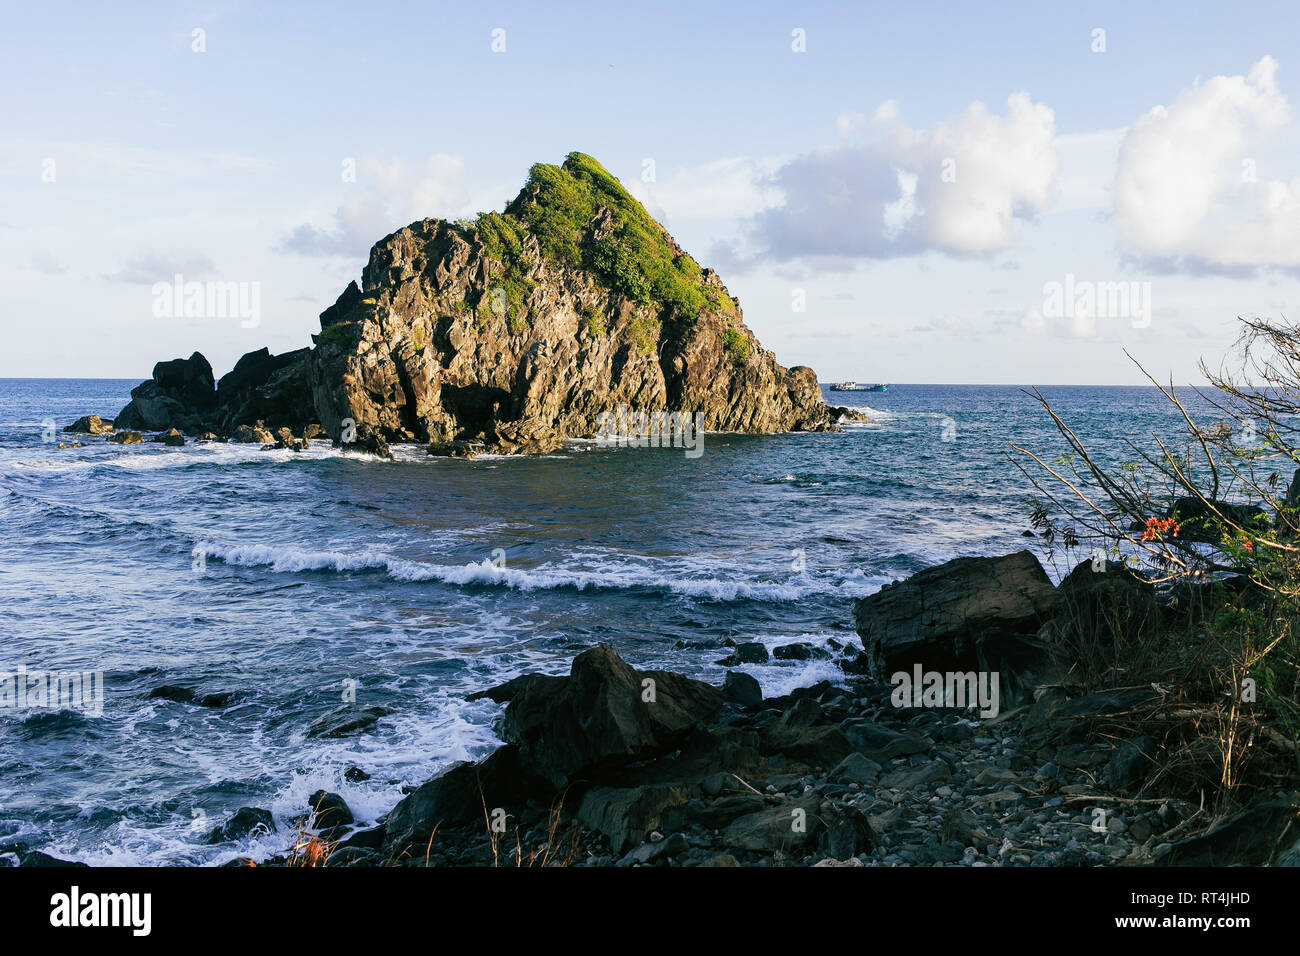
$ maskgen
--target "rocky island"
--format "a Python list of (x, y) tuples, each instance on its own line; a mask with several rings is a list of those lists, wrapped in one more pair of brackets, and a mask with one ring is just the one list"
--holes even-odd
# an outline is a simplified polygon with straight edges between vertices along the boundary
[(477, 448), (503, 453), (548, 452), (568, 438), (593, 435), (603, 414), (623, 405), (633, 412), (691, 413), (705, 430), (762, 433), (832, 429), (843, 411), (824, 404), (814, 372), (808, 367), (783, 368), (746, 327), (739, 304), (713, 270), (701, 267), (596, 160), (575, 151), (560, 166), (537, 164), (517, 197), (501, 211), (458, 222), (425, 218), (376, 242), (363, 272), (322, 315), (313, 346), (274, 356), (266, 348), (246, 354), (218, 381), (202, 354), (159, 363), (113, 422), (117, 428), (291, 445), (321, 433), (337, 441), (352, 437), (381, 453), (388, 442), (428, 442), (435, 453), (470, 454)]

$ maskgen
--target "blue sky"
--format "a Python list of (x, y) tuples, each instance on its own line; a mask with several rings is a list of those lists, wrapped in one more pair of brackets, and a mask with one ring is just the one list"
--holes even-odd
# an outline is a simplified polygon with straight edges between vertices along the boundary
[[(1232, 342), (1235, 314), (1300, 314), (1300, 55), (1293, 55), (1300, 11), (1294, 4), (1122, 3), (1054, 9), (1048, 4), (627, 4), (72, 4), (56, 10), (5, 4), (0, 112), (0, 264), (6, 292), (0, 376), (146, 376), (155, 361), (200, 349), (222, 374), (242, 352), (266, 345), (277, 351), (307, 345), (318, 314), (360, 271), (369, 244), (414, 219), (498, 208), (519, 189), (532, 162), (558, 162), (574, 148), (592, 154), (625, 182), (703, 264), (716, 266), (760, 339), (785, 365), (811, 364), (821, 377), (904, 382), (1126, 383), (1140, 380), (1124, 348), (1160, 375), (1190, 381), (1202, 355), (1216, 362)], [(189, 281), (258, 283), (261, 310), (255, 327), (236, 318), (157, 316), (153, 286), (179, 272)], [(1054, 314), (1047, 288), (1070, 278), (1073, 288), (1123, 288), (1133, 296), (1119, 310)]]

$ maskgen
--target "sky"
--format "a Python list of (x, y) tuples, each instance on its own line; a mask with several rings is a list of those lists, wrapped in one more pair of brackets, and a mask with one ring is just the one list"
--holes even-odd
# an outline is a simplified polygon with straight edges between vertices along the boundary
[[(243, 353), (265, 346), (277, 352), (309, 345), (320, 314), (361, 271), (373, 242), (421, 217), (458, 218), (501, 207), (518, 192), (531, 166), (580, 150), (600, 160), (740, 300), (747, 324), (784, 365), (812, 365), (822, 381), (1127, 385), (1145, 380), (1134, 359), (1162, 380), (1195, 381), (1201, 359), (1216, 367), (1236, 338), (1237, 316), (1300, 316), (1300, 5), (1291, 3), (821, 3), (627, 3), (77, 3), (4, 5), (0, 93), (0, 275), (3, 279), (1, 377), (146, 377), (156, 361), (203, 351), (219, 376)], [(186, 307), (178, 282), (239, 291), (226, 307)]]

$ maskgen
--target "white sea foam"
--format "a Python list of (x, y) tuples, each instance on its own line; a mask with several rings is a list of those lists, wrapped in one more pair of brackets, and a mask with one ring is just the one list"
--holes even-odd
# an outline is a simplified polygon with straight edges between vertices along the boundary
[(382, 571), (396, 581), (413, 582), (437, 581), (458, 586), (495, 586), (524, 591), (570, 588), (578, 590), (643, 588), (722, 602), (741, 600), (788, 602), (819, 594), (838, 593), (848, 596), (862, 596), (880, 588), (888, 579), (852, 569), (819, 579), (804, 573), (788, 581), (748, 581), (734, 577), (697, 577), (671, 576), (642, 565), (609, 563), (600, 568), (559, 567), (546, 564), (531, 568), (501, 567), (486, 559), (461, 565), (439, 565), (413, 561), (372, 550), (312, 550), (286, 546), (257, 544), (223, 545), (201, 542), (197, 546), (208, 558), (228, 564), (252, 567), (265, 566), (276, 572), (333, 571), (337, 572)]

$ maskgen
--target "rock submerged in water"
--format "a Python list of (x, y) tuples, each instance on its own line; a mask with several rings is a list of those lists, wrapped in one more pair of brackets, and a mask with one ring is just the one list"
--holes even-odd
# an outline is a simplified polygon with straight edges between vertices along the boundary
[(312, 722), (307, 729), (306, 736), (310, 738), (336, 738), (351, 735), (371, 728), (379, 719), (392, 713), (391, 709), (381, 706), (360, 707), (350, 704), (344, 704), (324, 714)]
[(272, 814), (265, 809), (254, 807), (243, 807), (238, 810), (223, 824), (211, 830), (203, 841), (209, 845), (236, 841), (260, 833), (276, 833), (277, 829)]
[[(202, 354), (156, 364), (151, 379), (137, 386), (115, 422), (121, 430), (226, 434), (238, 441), (276, 445), (275, 432), (286, 427), (306, 441), (308, 426), (353, 449), (385, 457), (391, 442), (426, 442), (431, 453), (470, 458), (470, 449), (522, 454), (553, 452), (566, 438), (595, 436), (606, 412), (686, 413), (702, 430), (743, 432), (834, 431), (840, 417), (861, 417), (851, 409), (826, 407), (812, 369), (781, 367), (745, 325), (740, 307), (713, 270), (700, 267), (617, 181), (591, 157), (572, 152), (561, 166), (539, 164), (507, 209), (467, 223), (425, 219), (376, 242), (362, 275), (322, 314), (314, 346), (274, 356), (265, 348), (244, 355), (218, 382)], [(572, 234), (552, 228), (559, 218), (573, 223)]]
[(80, 418), (71, 425), (67, 426), (62, 430), (66, 433), (78, 433), (95, 435), (111, 433), (114, 429), (114, 420), (110, 419), (106, 420), (102, 419), (97, 415), (88, 415)]

